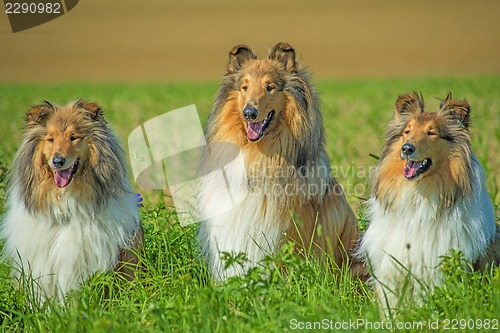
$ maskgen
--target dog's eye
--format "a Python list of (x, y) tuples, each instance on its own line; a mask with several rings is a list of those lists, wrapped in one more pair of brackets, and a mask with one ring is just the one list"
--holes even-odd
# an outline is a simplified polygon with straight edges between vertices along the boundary
[(272, 85), (270, 84), (266, 86), (266, 90), (269, 92), (273, 90), (274, 89), (276, 88)]
[(47, 141), (51, 143), (54, 142), (54, 138), (50, 137), (46, 139), (48, 140)]
[(406, 130), (405, 131), (404, 129), (403, 134), (409, 134), (410, 132), (410, 130), (408, 129)]
[(78, 139), (76, 136), (70, 136), (69, 140), (72, 141), (74, 141)]
[(241, 88), (241, 90), (246, 91), (248, 90), (248, 86), (247, 85), (243, 85)]
[(434, 136), (438, 134), (434, 131), (431, 130), (427, 132), (428, 137), (429, 136)]

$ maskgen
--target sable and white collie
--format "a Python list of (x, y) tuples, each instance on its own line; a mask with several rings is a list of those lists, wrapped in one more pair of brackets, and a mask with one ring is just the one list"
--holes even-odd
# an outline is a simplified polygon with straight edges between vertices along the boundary
[(68, 291), (76, 288), (93, 273), (121, 269), (129, 279), (133, 276), (133, 266), (138, 262), (135, 252), (142, 246), (143, 234), (138, 214), (137, 201), (127, 178), (123, 151), (103, 117), (103, 111), (97, 104), (80, 100), (61, 108), (46, 102), (31, 108), (26, 115), (26, 128), (22, 143), (13, 161), (7, 201), (7, 209), (1, 228), (1, 237), (4, 241), (4, 256), (13, 262), (13, 275), (18, 278), (28, 277), (32, 281), (36, 299), (43, 301), (51, 297), (62, 301)]
[(466, 259), (474, 263), (474, 268), (482, 268), (489, 263), (498, 263), (500, 256), (500, 243), (492, 203), (485, 189), (483, 169), (472, 151), (469, 132), (470, 116), (470, 106), (466, 100), (453, 100), (450, 92), (442, 102), (439, 111), (434, 113), (424, 112), (424, 102), (420, 93), (400, 95), (396, 103), (394, 116), (388, 125), (385, 142), (374, 183), (373, 192), (368, 204), (371, 222), (361, 241), (360, 252), (373, 274), (371, 280), (383, 308), (387, 310), (394, 307), (406, 297), (420, 298), (422, 290), (421, 283), (430, 287), (439, 283), (442, 278), (439, 267), (442, 257), (450, 254), (450, 250), (460, 250)]
[[(329, 256), (340, 266), (348, 261), (348, 253), (353, 248), (358, 237), (357, 221), (347, 202), (341, 187), (331, 176), (329, 159), (324, 148), (324, 132), (318, 97), (312, 85), (309, 74), (300, 65), (296, 59), (294, 49), (287, 43), (278, 43), (269, 53), (267, 58), (259, 60), (251, 49), (244, 45), (237, 45), (230, 51), (226, 74), (218, 93), (206, 127), (206, 137), (209, 147), (222, 142), (231, 144), (237, 147), (245, 163), (222, 163), (230, 153), (222, 149), (208, 149), (200, 164), (201, 175), (209, 175), (215, 168), (223, 167), (226, 180), (221, 182), (220, 178), (205, 176), (201, 186), (199, 205), (202, 221), (198, 237), (213, 277), (218, 280), (223, 280), (231, 276), (244, 274), (250, 267), (254, 267), (267, 254), (271, 254), (287, 239), (295, 240), (298, 251), (312, 251), (324, 258)], [(243, 264), (227, 267), (221, 257), (224, 252), (234, 254), (244, 253), (248, 261)], [(244, 199), (237, 203), (232, 201), (239, 193), (246, 193)], [(213, 212), (227, 206), (226, 212), (218, 215)], [(227, 195), (228, 188), (232, 191), (233, 197)]]

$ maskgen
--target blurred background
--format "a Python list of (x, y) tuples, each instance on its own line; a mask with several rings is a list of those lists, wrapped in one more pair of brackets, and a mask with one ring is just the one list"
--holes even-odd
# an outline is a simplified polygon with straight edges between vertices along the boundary
[(13, 34), (7, 15), (0, 11), (0, 151), (0, 199), (2, 190), (2, 171), (7, 169), (21, 141), (25, 113), (30, 106), (45, 100), (62, 104), (82, 97), (99, 102), (106, 111), (106, 118), (114, 127), (126, 151), (128, 134), (135, 128), (162, 113), (195, 103), (203, 125), (207, 117), (225, 69), (228, 52), (236, 44), (247, 44), (262, 57), (270, 47), (281, 41), (289, 42), (312, 73), (321, 96), (323, 117), (327, 136), (327, 149), (338, 178), (345, 189), (351, 204), (368, 195), (369, 171), (377, 163), (369, 154), (379, 154), (383, 141), (384, 128), (392, 112), (397, 94), (407, 91), (421, 90), (426, 100), (427, 110), (435, 111), (448, 90), (453, 91), (456, 98), (468, 98), (473, 108), (473, 146), (486, 171), (489, 192), (500, 207), (500, 181), (495, 176), (500, 167), (498, 156), (500, 148), (500, 0), (466, 0), (340, 0), (212, 1), (192, 0), (178, 1), (82, 0), (70, 11), (56, 19), (34, 28)]
[(0, 13), (0, 83), (31, 82), (169, 82), (219, 80), (223, 74), (228, 51), (236, 44), (246, 43), (262, 56), (275, 42), (286, 41), (292, 45), (317, 78), (440, 76), (464, 76), (500, 73), (500, 0), (467, 1), (463, 0), (434, 0), (412, 1), (390, 0), (348, 0), (208, 1), (195, 0), (179, 1), (151, 0), (145, 1), (115, 0), (84, 0), (66, 14), (45, 24), (22, 32), (12, 33), (6, 13)]
[[(337, 178), (357, 216), (361, 230), (366, 227), (368, 220), (363, 204), (370, 195), (371, 177), (383, 144), (385, 126), (392, 115), (397, 95), (406, 91), (421, 90), (428, 110), (435, 111), (450, 89), (457, 99), (468, 98), (473, 110), (472, 140), (475, 154), (484, 166), (487, 189), (496, 207), (496, 221), (500, 222), (500, 97), (500, 0), (213, 0), (81, 0), (75, 7), (61, 17), (29, 30), (13, 33), (5, 10), (0, 10), (0, 214), (4, 211), (8, 171), (17, 166), (10, 163), (22, 140), (26, 110), (44, 100), (61, 104), (84, 97), (103, 106), (106, 118), (115, 130), (128, 156), (134, 155), (127, 150), (129, 134), (147, 121), (183, 106), (195, 104), (202, 124), (206, 121), (226, 66), (228, 52), (237, 44), (248, 44), (262, 57), (270, 47), (281, 41), (289, 42), (312, 72), (322, 103), (323, 120), (333, 176)], [(115, 276), (95, 274), (86, 288), (69, 298), (66, 307), (52, 306), (39, 307), (26, 293), (13, 290), (7, 265), (0, 263), (0, 332), (45, 331), (135, 332), (164, 331), (278, 331), (287, 326), (293, 329), (287, 320), (322, 320), (327, 317), (337, 324), (365, 319), (364, 323), (381, 324), (383, 320), (368, 291), (360, 283), (352, 284), (346, 274), (331, 276), (314, 265), (298, 263), (286, 250), (277, 256), (279, 269), (269, 275), (254, 271), (244, 281), (232, 280), (226, 285), (215, 284), (208, 278), (195, 244), (194, 228), (178, 228), (168, 189), (145, 190), (133, 182), (134, 189), (144, 198), (141, 214), (146, 235), (144, 267), (136, 284), (124, 284)], [(421, 308), (412, 305), (398, 314), (398, 319), (413, 323), (450, 318), (477, 318), (483, 329), (500, 317), (500, 270), (485, 275), (463, 274), (459, 255), (446, 262), (446, 284), (434, 293)], [(181, 127), (179, 135), (165, 129), (161, 136), (176, 142), (193, 134)], [(3, 0), (13, 2), (31, 3), (36, 0)]]

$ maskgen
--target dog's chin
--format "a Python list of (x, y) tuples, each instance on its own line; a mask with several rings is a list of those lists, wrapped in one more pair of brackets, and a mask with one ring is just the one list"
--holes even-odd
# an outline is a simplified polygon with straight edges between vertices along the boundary
[(264, 120), (260, 122), (247, 122), (246, 126), (247, 136), (248, 140), (252, 142), (256, 142), (262, 139), (266, 134), (266, 132), (269, 128), (272, 122), (274, 117), (275, 111), (273, 110), (274, 111), (270, 111)]
[(404, 168), (403, 169), (403, 174), (405, 178), (409, 180), (416, 179), (428, 171), (432, 164), (432, 160), (429, 158), (427, 158), (419, 161), (411, 160), (407, 160), (407, 162)]
[(78, 169), (79, 163), (79, 159), (76, 159), (75, 163), (70, 167), (65, 169), (53, 169), (54, 173), (54, 180), (57, 187), (62, 188), (63, 188), (69, 185), (72, 181)]

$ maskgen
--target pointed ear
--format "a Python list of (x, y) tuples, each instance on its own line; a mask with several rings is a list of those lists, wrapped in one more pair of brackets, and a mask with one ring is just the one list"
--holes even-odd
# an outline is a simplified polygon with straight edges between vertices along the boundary
[(412, 114), (418, 114), (424, 112), (424, 101), (422, 96), (420, 92), (416, 92), (411, 93), (407, 93), (399, 96), (395, 104), (395, 119), (405, 115)]
[(298, 65), (296, 61), (295, 51), (288, 43), (280, 42), (274, 46), (274, 48), (270, 51), (268, 55), (268, 59), (276, 60), (282, 63), (287, 71), (292, 72), (296, 72)]
[(470, 124), (470, 115), (471, 109), (469, 103), (465, 99), (460, 101), (458, 100), (453, 100), (451, 91), (448, 93), (444, 100), (442, 100), (438, 114), (444, 117), (449, 118), (456, 122), (459, 125), (468, 128)]
[(44, 101), (43, 104), (38, 105), (31, 107), (29, 111), (27, 112), (25, 120), (28, 127), (33, 128), (37, 126), (44, 126), (47, 120), (49, 115), (55, 110), (54, 106), (48, 101)]
[(257, 59), (257, 57), (254, 53), (248, 46), (244, 45), (237, 45), (229, 52), (229, 56), (227, 66), (227, 73), (234, 73), (238, 71), (242, 68), (243, 64), (249, 60)]
[(89, 117), (93, 120), (95, 120), (102, 119), (104, 115), (104, 111), (103, 110), (97, 103), (93, 102), (88, 102), (83, 99), (79, 99), (75, 104), (75, 108), (84, 110)]

